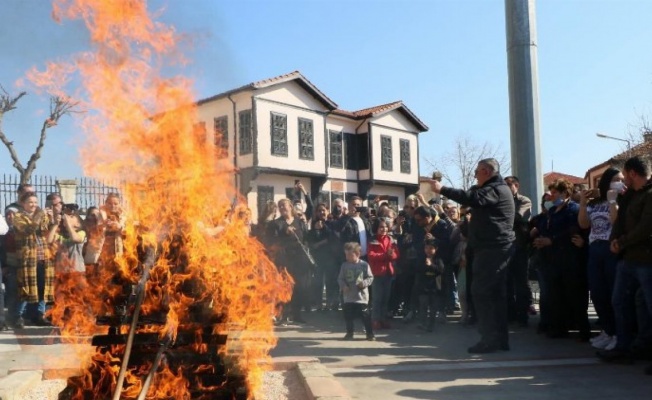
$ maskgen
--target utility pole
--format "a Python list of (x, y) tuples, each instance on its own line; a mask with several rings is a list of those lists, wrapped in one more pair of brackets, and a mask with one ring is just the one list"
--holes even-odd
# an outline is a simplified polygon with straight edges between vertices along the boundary
[(521, 192), (532, 200), (533, 212), (539, 213), (540, 201), (543, 191), (543, 179), (541, 163), (541, 154), (539, 120), (539, 103), (536, 28), (535, 0), (505, 0), (506, 22), (506, 37), (508, 66), (510, 127), (511, 147), (511, 163), (513, 174), (519, 178)]

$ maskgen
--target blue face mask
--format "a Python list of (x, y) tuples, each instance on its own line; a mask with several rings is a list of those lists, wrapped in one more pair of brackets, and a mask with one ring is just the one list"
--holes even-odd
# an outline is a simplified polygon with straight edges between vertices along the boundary
[(563, 204), (564, 200), (561, 198), (557, 198), (557, 199), (553, 201), (553, 205), (555, 206), (559, 206), (559, 205)]
[(545, 210), (550, 210), (550, 209), (555, 206), (554, 205), (552, 201), (547, 201), (545, 202), (544, 203), (544, 207), (547, 209)]

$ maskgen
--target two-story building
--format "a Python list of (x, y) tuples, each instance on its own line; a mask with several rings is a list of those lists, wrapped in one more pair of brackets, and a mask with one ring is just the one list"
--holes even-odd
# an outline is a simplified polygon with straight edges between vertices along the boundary
[(329, 205), (336, 198), (346, 199), (355, 194), (369, 201), (379, 195), (389, 195), (391, 204), (401, 205), (408, 194), (416, 192), (419, 188), (419, 162), (418, 135), (428, 130), (427, 126), (400, 101), (352, 112), (339, 109), (337, 105), (301, 74), (296, 72), (253, 83), (198, 101), (199, 120), (213, 144), (223, 148), (223, 156), (228, 157), (236, 168), (235, 186), (246, 196), (253, 215), (257, 216), (259, 211), (268, 200), (277, 201), (285, 197), (293, 198), (295, 181), (299, 180), (310, 193), (315, 203), (323, 202)]

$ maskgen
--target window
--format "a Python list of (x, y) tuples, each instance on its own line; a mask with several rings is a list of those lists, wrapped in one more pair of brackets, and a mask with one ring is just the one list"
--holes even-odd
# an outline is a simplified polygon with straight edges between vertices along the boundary
[(356, 135), (357, 137), (356, 143), (357, 147), (358, 163), (358, 170), (364, 170), (369, 169), (369, 137), (368, 133), (365, 133)]
[(272, 112), (271, 115), (271, 137), (272, 141), (271, 146), (271, 154), (279, 156), (288, 156), (287, 133), (287, 116), (285, 115)]
[(314, 143), (313, 122), (314, 121), (302, 118), (298, 118), (299, 138), (299, 159), (314, 160)]
[(329, 130), (329, 147), (330, 163), (330, 167), (339, 168), (343, 168), (343, 133), (338, 131)]
[(239, 113), (239, 151), (240, 155), (251, 154), (252, 152), (253, 133), (252, 130), (252, 110), (244, 110)]
[(411, 164), (410, 160), (411, 156), (410, 151), (410, 144), (409, 140), (405, 139), (400, 139), (400, 172), (410, 174), (411, 172)]
[(224, 117), (214, 118), (214, 145), (224, 150), (225, 153), (228, 152), (228, 116), (222, 116)]
[(391, 137), (387, 136), (381, 135), (381, 169), (387, 171), (393, 171), (392, 154), (392, 144)]
[(268, 202), (274, 202), (274, 186), (257, 186), (257, 196), (258, 216), (262, 215), (265, 211)]

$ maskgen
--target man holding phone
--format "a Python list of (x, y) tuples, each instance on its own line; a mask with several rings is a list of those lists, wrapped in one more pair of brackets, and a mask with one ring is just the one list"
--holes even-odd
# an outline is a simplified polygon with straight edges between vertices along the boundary
[(361, 258), (366, 260), (367, 252), (367, 245), (372, 236), (371, 228), (369, 220), (366, 217), (366, 209), (368, 208), (362, 206), (363, 200), (358, 196), (353, 196), (349, 201), (349, 213), (342, 222), (342, 228), (340, 232), (340, 239), (342, 243), (355, 242), (361, 244)]

